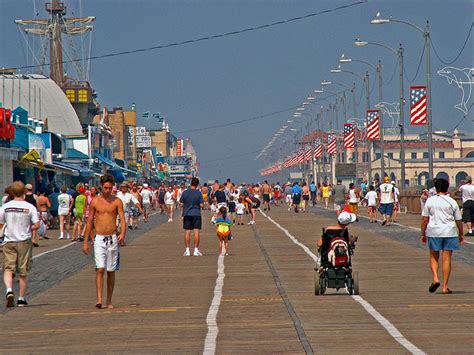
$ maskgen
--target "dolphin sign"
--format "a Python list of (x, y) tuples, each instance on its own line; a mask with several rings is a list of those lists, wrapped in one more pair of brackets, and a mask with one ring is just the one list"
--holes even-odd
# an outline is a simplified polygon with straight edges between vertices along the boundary
[(376, 108), (382, 111), (382, 113), (388, 115), (391, 119), (392, 120), (391, 125), (392, 129), (398, 125), (398, 117), (400, 113), (399, 107), (400, 105), (401, 104), (397, 103), (379, 102), (375, 106)]
[(474, 83), (473, 77), (474, 73), (474, 68), (464, 68), (462, 69), (450, 66), (447, 66), (442, 69), (438, 70), (438, 74), (445, 77), (449, 84), (455, 83), (462, 92), (462, 97), (460, 103), (455, 105), (454, 107), (460, 110), (465, 114), (467, 114), (469, 110), (467, 105), (471, 97), (472, 87)]

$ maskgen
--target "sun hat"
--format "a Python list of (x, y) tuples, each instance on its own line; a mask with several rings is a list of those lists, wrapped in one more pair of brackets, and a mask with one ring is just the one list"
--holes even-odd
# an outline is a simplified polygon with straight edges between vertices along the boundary
[(338, 222), (342, 225), (346, 225), (352, 223), (356, 221), (357, 217), (355, 214), (347, 212), (344, 212), (340, 213), (338, 217), (337, 216)]

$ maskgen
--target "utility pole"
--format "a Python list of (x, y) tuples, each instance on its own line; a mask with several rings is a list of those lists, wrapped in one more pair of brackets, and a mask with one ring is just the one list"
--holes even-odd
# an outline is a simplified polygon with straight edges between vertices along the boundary
[(404, 124), (405, 126), (404, 117), (404, 107), (405, 103), (404, 96), (403, 66), (403, 50), (401, 42), (400, 44), (398, 54), (399, 58), (400, 78), (400, 92), (399, 115), (400, 137), (400, 154), (401, 176), (401, 180), (400, 189), (403, 191), (406, 187), (405, 183), (406, 179), (405, 172), (405, 163), (406, 159), (405, 154), (405, 133)]
[[(381, 179), (383, 179), (385, 175), (385, 167), (384, 144), (384, 139), (383, 116), (383, 111), (379, 109), (380, 121), (380, 141), (381, 163)], [(382, 90), (382, 65), (380, 59), (377, 66), (378, 84), (378, 97), (379, 103), (383, 103)]]
[[(367, 140), (366, 141), (367, 148), (368, 164), (368, 170), (367, 168), (368, 173), (368, 177), (367, 182), (368, 180), (369, 186), (372, 179), (372, 169), (371, 165), (372, 161), (371, 144), (371, 141)], [(370, 108), (370, 97), (369, 78), (369, 74), (367, 70), (364, 79), (366, 86), (366, 102), (367, 110), (371, 109)]]
[(424, 38), (426, 53), (426, 67), (427, 89), (426, 95), (427, 115), (427, 127), (429, 162), (429, 178), (432, 179), (434, 178), (434, 170), (433, 157), (434, 153), (433, 149), (432, 132), (432, 121), (433, 123), (432, 115), (431, 92), (431, 75), (430, 52), (430, 28), (429, 21), (427, 21), (424, 33)]

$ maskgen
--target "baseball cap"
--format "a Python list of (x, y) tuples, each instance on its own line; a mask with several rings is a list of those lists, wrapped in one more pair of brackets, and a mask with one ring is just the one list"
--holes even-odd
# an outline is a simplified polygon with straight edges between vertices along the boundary
[(470, 176), (466, 176), (465, 179), (466, 182), (472, 182), (472, 177)]
[(384, 177), (384, 182), (386, 183), (390, 181), (390, 178), (387, 176)]
[(78, 191), (80, 192), (78, 193), (82, 193), (81, 194), (85, 192), (86, 191), (85, 187), (80, 187)]
[(337, 218), (339, 223), (343, 225), (346, 225), (352, 223), (356, 221), (357, 217), (355, 214), (347, 212), (341, 212)]
[(391, 184), (394, 185), (395, 185), (395, 181), (391, 181)]
[(148, 188), (149, 185), (146, 183), (144, 183), (143, 186), (143, 188)]
[(34, 187), (30, 184), (26, 184), (25, 187), (25, 189), (30, 190), (34, 189), (32, 188)]

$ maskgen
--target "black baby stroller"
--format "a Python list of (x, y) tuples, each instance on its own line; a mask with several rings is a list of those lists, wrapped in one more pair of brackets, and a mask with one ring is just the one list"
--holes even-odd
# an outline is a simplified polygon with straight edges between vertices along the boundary
[(323, 295), (327, 288), (334, 288), (338, 290), (346, 287), (350, 295), (355, 295), (359, 294), (359, 286), (358, 273), (352, 271), (352, 267), (351, 258), (354, 252), (354, 240), (350, 237), (347, 229), (323, 229), (322, 240), (322, 244), (319, 250), (319, 257), (316, 263), (314, 281), (315, 291), (315, 295)]

